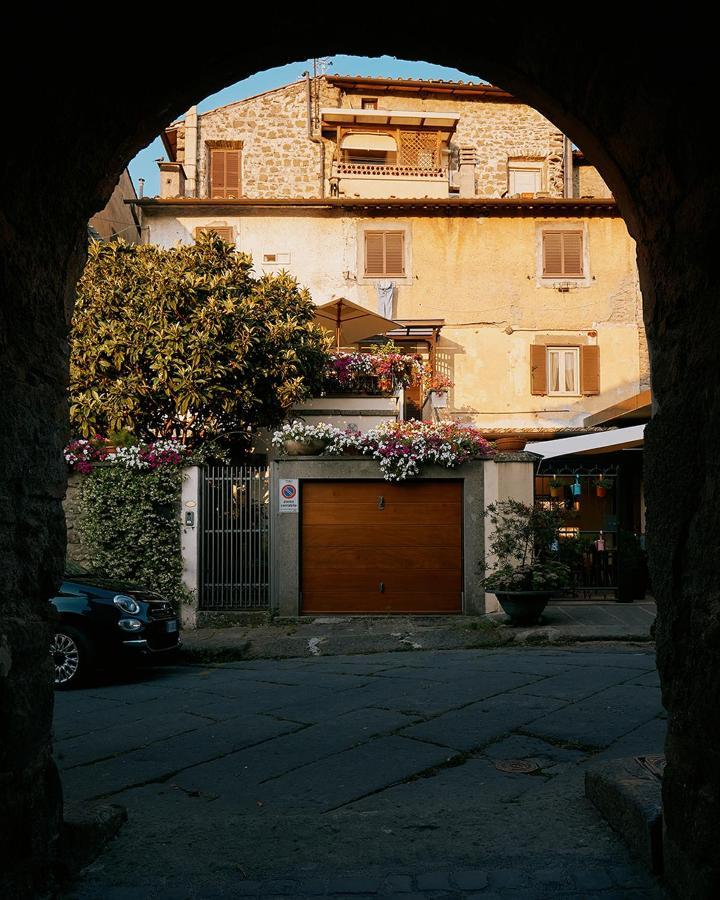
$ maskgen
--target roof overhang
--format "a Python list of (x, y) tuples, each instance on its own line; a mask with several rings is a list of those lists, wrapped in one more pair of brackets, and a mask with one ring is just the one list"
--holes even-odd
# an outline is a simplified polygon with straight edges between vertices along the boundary
[(555, 440), (534, 442), (527, 444), (526, 450), (536, 453), (546, 459), (572, 455), (594, 455), (644, 447), (644, 424), (620, 429), (616, 429), (598, 433), (581, 435)]
[(586, 417), (584, 421), (584, 426), (596, 426), (614, 423), (622, 424), (628, 420), (650, 420), (652, 413), (652, 394), (649, 389), (635, 394), (613, 405)]
[(321, 114), (323, 126), (350, 125), (371, 125), (388, 127), (393, 126), (420, 127), (455, 128), (460, 117), (459, 114), (448, 112), (432, 112), (421, 110), (365, 109), (353, 108), (321, 108)]

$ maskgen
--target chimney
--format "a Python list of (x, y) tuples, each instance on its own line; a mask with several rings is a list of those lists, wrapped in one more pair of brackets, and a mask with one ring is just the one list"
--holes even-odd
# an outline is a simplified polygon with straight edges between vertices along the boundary
[(460, 197), (475, 197), (475, 179), (476, 157), (476, 151), (474, 146), (461, 146), (459, 153), (459, 179), (458, 184)]
[(172, 198), (185, 196), (186, 177), (184, 169), (182, 164), (178, 162), (172, 162), (158, 161), (158, 165), (160, 170), (160, 198)]
[(184, 157), (183, 162), (186, 176), (185, 195), (191, 197), (198, 197), (197, 173), (198, 145), (198, 121), (197, 106), (192, 106), (185, 117)]

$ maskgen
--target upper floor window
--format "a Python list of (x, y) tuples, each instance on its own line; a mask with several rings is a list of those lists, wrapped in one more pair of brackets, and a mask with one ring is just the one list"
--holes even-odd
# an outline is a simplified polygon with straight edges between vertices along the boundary
[(580, 278), (585, 275), (584, 258), (584, 236), (582, 230), (557, 230), (544, 230), (542, 234), (542, 274), (544, 278)]
[(194, 237), (197, 241), (201, 235), (211, 233), (215, 234), (225, 242), (231, 244), (235, 244), (234, 229), (232, 226), (220, 225), (211, 225), (207, 226), (199, 226), (194, 229)]
[(361, 108), (366, 109), (378, 109), (378, 98), (369, 98), (365, 97), (367, 98), (362, 98), (361, 104)]
[(366, 231), (364, 235), (365, 241), (365, 262), (364, 273), (366, 277), (403, 277), (405, 273), (405, 231)]
[(209, 198), (234, 199), (241, 197), (241, 145), (229, 146), (232, 142), (217, 142), (225, 144), (225, 146), (209, 146)]
[(600, 393), (600, 361), (598, 345), (582, 344), (578, 345), (562, 344), (548, 345), (544, 343), (535, 343), (530, 345), (530, 371), (531, 391), (532, 395), (565, 396), (596, 395)]
[(543, 162), (512, 160), (508, 164), (508, 195), (513, 196), (528, 193), (534, 194), (543, 191)]
[(580, 351), (578, 347), (564, 347), (556, 348), (550, 346), (547, 350), (547, 395), (579, 395), (579, 375)]

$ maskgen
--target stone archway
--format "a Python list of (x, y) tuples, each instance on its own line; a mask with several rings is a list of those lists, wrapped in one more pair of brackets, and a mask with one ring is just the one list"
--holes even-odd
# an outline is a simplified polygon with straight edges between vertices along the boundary
[[(647, 500), (652, 578), (659, 605), (658, 652), (664, 700), (670, 715), (665, 803), (669, 876), (683, 898), (710, 896), (720, 883), (717, 843), (720, 818), (720, 719), (716, 699), (720, 685), (720, 601), (715, 562), (720, 541), (720, 470), (716, 462), (720, 387), (711, 375), (720, 327), (720, 276), (714, 264), (720, 225), (717, 178), (696, 149), (704, 143), (705, 111), (713, 108), (711, 57), (695, 44), (691, 61), (678, 77), (677, 47), (691, 46), (675, 21), (671, 32), (649, 35), (646, 22), (603, 28), (591, 12), (573, 12), (565, 19), (538, 7), (511, 24), (506, 13), (459, 11), (445, 43), (436, 23), (414, 24), (413, 13), (383, 13), (382, 22), (339, 29), (328, 17), (314, 23), (300, 10), (272, 20), (261, 12), (244, 12), (232, 30), (238, 40), (219, 45), (220, 36), (188, 38), (184, 22), (157, 31), (159, 40), (140, 43), (106, 35), (97, 43), (105, 57), (121, 60), (114, 80), (94, 76), (88, 47), (71, 36), (36, 54), (47, 77), (42, 98), (17, 90), (5, 111), (16, 140), (7, 143), (2, 172), (0, 358), (5, 429), (0, 448), (0, 494), (4, 519), (0, 532), (0, 811), (0, 852), (4, 896), (23, 895), (42, 882), (51, 861), (60, 813), (60, 791), (50, 752), (52, 697), (47, 652), (47, 599), (62, 567), (64, 527), (60, 504), (65, 477), (59, 454), (65, 435), (66, 330), (76, 278), (82, 266), (86, 219), (103, 205), (126, 162), (176, 114), (204, 95), (253, 72), (297, 58), (336, 52), (421, 58), (483, 75), (535, 106), (573, 138), (598, 167), (615, 194), (637, 244), (657, 409), (647, 439)], [(667, 77), (669, 47), (674, 48), (672, 78)]]

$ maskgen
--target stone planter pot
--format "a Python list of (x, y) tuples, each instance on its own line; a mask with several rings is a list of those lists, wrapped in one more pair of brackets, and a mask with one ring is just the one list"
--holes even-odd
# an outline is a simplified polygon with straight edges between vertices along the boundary
[(288, 439), (283, 442), (283, 449), (285, 454), (289, 456), (313, 456), (320, 455), (327, 445), (325, 441), (319, 439), (303, 441)]
[(552, 595), (551, 591), (494, 591), (495, 595), (503, 610), (510, 617), (512, 626), (524, 626), (538, 624), (542, 613)]
[(448, 404), (448, 391), (430, 391), (431, 405), (434, 408), (446, 408)]
[(498, 452), (519, 452), (525, 449), (526, 442), (523, 438), (510, 436), (496, 438), (494, 443)]

